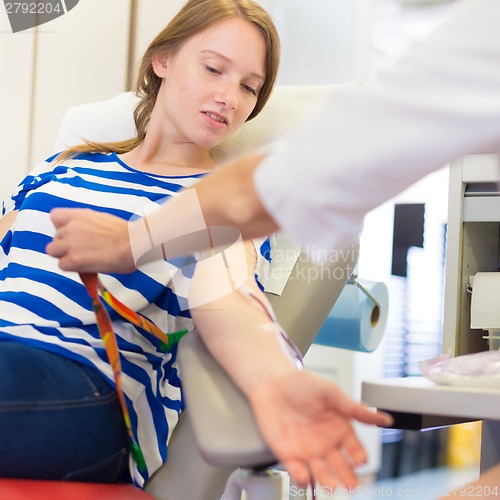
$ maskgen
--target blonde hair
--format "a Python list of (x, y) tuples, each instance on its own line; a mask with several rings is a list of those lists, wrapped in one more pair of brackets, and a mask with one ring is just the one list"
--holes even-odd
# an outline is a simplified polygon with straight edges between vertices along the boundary
[(276, 81), (280, 58), (280, 44), (278, 32), (269, 14), (253, 0), (189, 0), (164, 29), (159, 33), (151, 43), (142, 58), (139, 68), (135, 91), (140, 100), (134, 112), (134, 119), (137, 131), (137, 136), (131, 139), (110, 143), (98, 143), (90, 141), (70, 148), (59, 155), (56, 161), (62, 160), (79, 153), (94, 152), (112, 152), (123, 153), (133, 150), (144, 140), (150, 118), (161, 84), (162, 79), (155, 74), (152, 65), (153, 58), (157, 55), (167, 53), (173, 53), (180, 48), (186, 40), (224, 18), (239, 17), (250, 22), (260, 31), (264, 38), (266, 47), (265, 76), (265, 81), (257, 98), (256, 105), (247, 119), (251, 120), (258, 115), (268, 100)]

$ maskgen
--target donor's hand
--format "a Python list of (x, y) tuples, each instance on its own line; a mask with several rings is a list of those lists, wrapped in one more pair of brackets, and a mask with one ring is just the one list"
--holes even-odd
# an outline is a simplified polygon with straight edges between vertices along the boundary
[(68, 271), (114, 273), (125, 273), (132, 272), (135, 268), (129, 240), (128, 223), (124, 220), (106, 213), (96, 212), (89, 209), (65, 209), (61, 208), (51, 211), (51, 219), (57, 229), (52, 242), (47, 245), (46, 250), (48, 254), (59, 259), (59, 268)]

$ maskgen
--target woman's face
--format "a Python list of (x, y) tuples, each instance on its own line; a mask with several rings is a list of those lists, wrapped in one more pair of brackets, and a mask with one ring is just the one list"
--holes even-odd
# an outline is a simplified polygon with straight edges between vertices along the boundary
[(157, 102), (162, 114), (162, 131), (171, 140), (193, 143), (205, 148), (210, 148), (220, 143), (233, 133), (244, 123), (256, 104), (258, 94), (265, 80), (265, 60), (266, 50), (264, 38), (257, 28), (248, 21), (236, 17), (222, 20), (188, 39), (175, 53), (156, 58), (153, 62), (154, 71), (163, 79)]

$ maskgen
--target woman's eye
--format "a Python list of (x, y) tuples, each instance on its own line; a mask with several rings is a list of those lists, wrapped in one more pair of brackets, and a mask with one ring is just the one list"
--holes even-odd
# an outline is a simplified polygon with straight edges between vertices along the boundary
[(206, 65), (205, 67), (207, 71), (211, 73), (218, 74), (221, 72), (216, 69), (216, 68)]
[(242, 84), (242, 86), (245, 90), (246, 91), (254, 95), (255, 96), (257, 96), (257, 91), (253, 88), (248, 85), (244, 84)]

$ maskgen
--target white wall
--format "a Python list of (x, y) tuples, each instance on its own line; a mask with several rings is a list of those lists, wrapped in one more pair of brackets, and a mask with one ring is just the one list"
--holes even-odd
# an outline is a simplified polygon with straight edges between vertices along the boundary
[(52, 150), (56, 133), (64, 113), (69, 107), (110, 97), (125, 89), (127, 72), (130, 0), (86, 0), (78, 3), (76, 7), (65, 15), (38, 28), (35, 74), (33, 120), (32, 162), (36, 163), (44, 159)]
[[(282, 61), (278, 84), (319, 84), (338, 83), (365, 78), (369, 71), (371, 11), (372, 0), (258, 0), (258, 3), (270, 13), (277, 26), (282, 42)], [(159, 32), (180, 7), (184, 4), (184, 0), (138, 0), (136, 41), (134, 60), (137, 61), (155, 34)]]
[(332, 84), (365, 79), (369, 71), (371, 10), (372, 0), (267, 0), (268, 7), (278, 27), (283, 45), (282, 62), (279, 80), (279, 84)]
[(73, 105), (107, 98), (124, 90), (126, 85), (130, 15), (130, 0), (84, 0), (63, 16), (39, 27), (12, 34), (4, 7), (0, 5), (0, 110), (0, 132), (2, 151), (0, 166), (0, 199), (4, 199), (31, 168), (51, 154), (60, 122), (66, 110)]
[(31, 97), (35, 40), (33, 33), (25, 33), (17, 35), (10, 34), (10, 26), (5, 9), (0, 6), (0, 136), (1, 151), (0, 170), (0, 199), (3, 199), (17, 182), (29, 163), (30, 119), (31, 121)]

